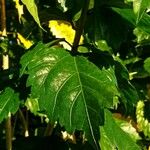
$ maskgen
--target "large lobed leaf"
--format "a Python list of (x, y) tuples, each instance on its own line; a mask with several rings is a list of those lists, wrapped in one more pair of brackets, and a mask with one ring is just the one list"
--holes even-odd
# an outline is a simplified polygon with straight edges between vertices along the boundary
[(3, 91), (0, 95), (0, 122), (4, 121), (2, 120), (6, 118), (7, 118), (9, 113), (14, 113), (12, 114), (16, 113), (17, 109), (18, 110), (20, 102), (19, 104), (19, 98), (18, 94), (14, 93), (13, 89), (9, 88), (6, 88), (5, 91)]
[(65, 126), (67, 131), (72, 132), (76, 129), (79, 130), (84, 130), (86, 137), (95, 149), (99, 149), (98, 141), (99, 137), (99, 125), (103, 123), (103, 107), (113, 106), (113, 97), (118, 94), (116, 86), (116, 81), (112, 72), (105, 69), (101, 70), (82, 56), (73, 56), (68, 52), (61, 48), (57, 48), (53, 47), (50, 48), (41, 43), (39, 43), (36, 47), (24, 55), (21, 60), (22, 67), (21, 74), (28, 73), (29, 75), (27, 83), (31, 88), (31, 96), (38, 99), (40, 108), (43, 112), (45, 110), (51, 121), (59, 120), (60, 124)]

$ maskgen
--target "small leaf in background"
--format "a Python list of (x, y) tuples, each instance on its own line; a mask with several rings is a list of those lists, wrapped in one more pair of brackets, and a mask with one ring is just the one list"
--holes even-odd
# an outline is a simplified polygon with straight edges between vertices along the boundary
[(25, 38), (19, 33), (17, 33), (18, 38), (21, 43), (23, 44), (26, 49), (30, 48), (33, 44), (33, 42), (32, 42), (29, 40), (28, 40)]
[(65, 13), (68, 9), (65, 4), (66, 2), (66, 0), (58, 0), (58, 3), (60, 3), (62, 8), (63, 8), (63, 10)]
[(150, 72), (150, 57), (148, 57), (144, 62), (144, 68), (149, 74)]
[(67, 131), (71, 133), (76, 129), (85, 131), (85, 136), (93, 146), (95, 149), (99, 149), (98, 141), (99, 137), (99, 125), (103, 123), (103, 107), (109, 107), (113, 106), (113, 96), (119, 95), (115, 79), (112, 70), (103, 69), (101, 70), (87, 59), (81, 56), (74, 57), (68, 52), (61, 48), (48, 47), (41, 43), (39, 43), (35, 48), (28, 52), (22, 57), (21, 61), (22, 67), (22, 71), (26, 70), (29, 75), (27, 82), (27, 86), (31, 86), (31, 96), (38, 99), (40, 110), (46, 111), (50, 121), (55, 121), (59, 120), (59, 123), (64, 126)]
[(4, 121), (2, 120), (6, 118), (7, 118), (9, 113), (13, 113), (12, 114), (16, 113), (19, 108), (19, 103), (20, 105), (19, 99), (19, 95), (16, 93), (14, 93), (13, 89), (9, 88), (7, 88), (2, 92), (0, 94), (0, 122)]
[(98, 40), (100, 41), (96, 41), (95, 43), (100, 50), (105, 51), (112, 52), (112, 48), (108, 46), (107, 42), (105, 41), (107, 40)]
[(27, 8), (30, 13), (39, 26), (39, 27), (43, 29), (40, 23), (40, 21), (38, 15), (38, 10), (36, 4), (34, 0), (22, 0), (23, 4), (26, 5)]
[[(75, 35), (75, 31), (72, 27), (72, 26), (69, 22), (61, 20), (53, 20), (49, 21), (49, 27), (51, 31), (56, 38), (64, 38), (68, 43), (64, 42), (60, 42), (60, 44), (62, 44), (64, 48), (69, 49), (67, 50), (71, 50), (71, 46), (68, 44), (69, 42), (72, 46), (74, 39)], [(80, 44), (84, 43), (83, 42), (83, 37), (82, 35), (79, 43)]]
[(15, 0), (16, 6), (16, 8), (18, 12), (19, 21), (20, 23), (21, 16), (24, 14), (23, 9), (23, 4), (22, 6), (19, 2), (19, 0)]
[(136, 37), (136, 39), (135, 39), (138, 44), (141, 45), (149, 45), (150, 41), (150, 34), (146, 32), (145, 32), (139, 28), (135, 28), (133, 32)]
[(106, 150), (106, 148), (104, 143), (108, 144), (106, 146), (109, 147), (108, 150), (116, 150), (114, 149), (123, 150), (139, 150), (141, 149), (128, 134), (123, 131), (117, 124), (113, 118), (111, 112), (105, 109), (105, 123), (103, 127), (100, 127), (100, 129), (102, 141), (100, 139), (101, 150)]
[(25, 105), (29, 111), (30, 110), (34, 115), (37, 115), (39, 110), (40, 110), (39, 107), (38, 100), (37, 99), (29, 98), (28, 98), (25, 103)]

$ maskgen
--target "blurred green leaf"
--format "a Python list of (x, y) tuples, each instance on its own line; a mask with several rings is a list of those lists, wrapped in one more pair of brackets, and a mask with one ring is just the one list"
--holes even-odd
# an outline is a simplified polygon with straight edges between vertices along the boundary
[(135, 28), (133, 32), (136, 36), (136, 41), (138, 44), (138, 46), (147, 45), (149, 45), (150, 41), (150, 34), (146, 32), (145, 32), (139, 28)]
[(20, 105), (19, 99), (19, 95), (16, 93), (14, 93), (14, 90), (10, 88), (6, 88), (3, 92), (0, 93), (0, 122), (1, 122), (6, 118), (7, 118), (9, 113), (13, 113), (12, 114), (16, 113), (19, 108), (19, 103)]
[(150, 57), (148, 57), (144, 62), (144, 68), (149, 74), (150, 72)]

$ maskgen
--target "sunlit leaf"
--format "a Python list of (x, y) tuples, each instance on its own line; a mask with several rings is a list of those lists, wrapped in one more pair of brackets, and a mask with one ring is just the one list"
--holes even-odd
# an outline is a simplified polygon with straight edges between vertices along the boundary
[(66, 12), (68, 9), (65, 4), (66, 2), (66, 0), (59, 0), (57, 1), (61, 4), (61, 8), (62, 7), (64, 12)]
[(23, 7), (24, 6), (19, 3), (19, 0), (14, 1), (16, 2), (16, 8), (18, 12), (19, 20), (20, 22), (21, 16), (24, 14)]
[(142, 17), (147, 8), (150, 3), (150, 1), (148, 0), (133, 0), (133, 6), (134, 14), (135, 12), (137, 19), (136, 17), (136, 22), (137, 24)]
[[(116, 150), (114, 149), (123, 150), (140, 150), (141, 148), (137, 145), (136, 144), (133, 139), (118, 126), (113, 118), (111, 113), (107, 110), (105, 108), (105, 123), (103, 127), (100, 127), (100, 129), (103, 141), (100, 141), (101, 149), (104, 150), (106, 150), (105, 144), (103, 144), (105, 141), (107, 147), (109, 147), (109, 149)], [(102, 142), (103, 142), (102, 145), (101, 142)]]
[(25, 103), (25, 105), (29, 111), (30, 110), (33, 114), (37, 115), (39, 110), (40, 110), (39, 107), (38, 100), (36, 99), (28, 98)]
[(23, 4), (26, 5), (27, 8), (30, 13), (33, 17), (35, 21), (36, 21), (39, 26), (39, 27), (43, 28), (42, 27), (40, 23), (40, 21), (38, 15), (38, 10), (36, 5), (35, 0), (22, 0)]
[[(64, 48), (69, 49), (67, 50), (71, 50), (71, 46), (68, 44), (69, 42), (72, 46), (74, 39), (75, 35), (75, 31), (72, 27), (72, 26), (69, 22), (61, 20), (52, 20), (50, 21), (49, 22), (49, 27), (51, 31), (56, 38), (65, 38), (65, 39), (68, 43), (64, 42), (60, 42), (60, 44), (62, 44)], [(78, 44), (82, 44), (83, 42), (83, 36), (81, 36), (80, 43)]]
[(32, 42), (29, 40), (28, 40), (25, 38), (19, 33), (17, 33), (18, 38), (21, 43), (23, 44), (26, 49), (30, 48), (33, 44), (33, 42)]
[(99, 125), (103, 123), (103, 107), (109, 107), (113, 106), (113, 97), (118, 94), (116, 82), (112, 71), (104, 69), (100, 70), (99, 68), (82, 56), (78, 56), (74, 57), (68, 52), (61, 48), (50, 48), (46, 46), (41, 43), (39, 43), (34, 49), (28, 52), (23, 56), (21, 61), (22, 67), (21, 72), (29, 73), (29, 77), (27, 83), (28, 86), (31, 86), (31, 96), (37, 98), (38, 98), (40, 109), (42, 111), (46, 111), (48, 116), (51, 121), (59, 120), (60, 124), (64, 126), (69, 133), (74, 131), (76, 129), (85, 131), (85, 136), (93, 146), (96, 149), (98, 149), (99, 129)]

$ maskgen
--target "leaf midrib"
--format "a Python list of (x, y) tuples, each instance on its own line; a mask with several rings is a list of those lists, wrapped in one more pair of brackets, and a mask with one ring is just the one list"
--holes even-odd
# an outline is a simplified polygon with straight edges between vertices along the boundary
[(98, 149), (98, 146), (95, 138), (94, 135), (92, 127), (90, 120), (89, 113), (88, 112), (88, 108), (86, 107), (86, 103), (84, 95), (82, 86), (79, 73), (76, 61), (76, 58), (74, 58), (75, 69), (76, 69), (77, 74), (79, 83), (81, 87), (81, 91), (84, 102), (84, 104), (87, 116), (88, 122), (90, 129), (90, 130), (92, 137), (97, 149)]

